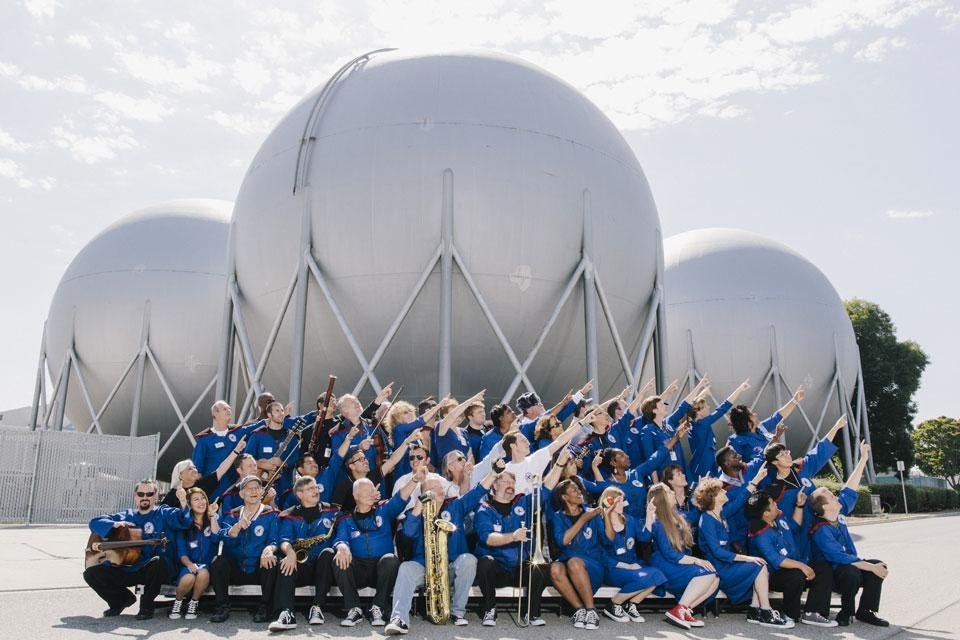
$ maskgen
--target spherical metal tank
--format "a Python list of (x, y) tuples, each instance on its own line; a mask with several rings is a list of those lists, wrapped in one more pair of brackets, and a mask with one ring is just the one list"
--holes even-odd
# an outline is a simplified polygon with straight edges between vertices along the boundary
[[(734, 229), (712, 228), (686, 232), (664, 240), (664, 253), (669, 367), (671, 378), (683, 377), (690, 368), (691, 352), (699, 372), (708, 374), (716, 400), (721, 401), (743, 380), (750, 377), (752, 388), (738, 400), (751, 405), (770, 369), (772, 345), (776, 347), (780, 371), (791, 390), (802, 384), (807, 394), (801, 405), (815, 427), (828, 398), (839, 354), (839, 367), (848, 395), (852, 395), (859, 366), (859, 352), (851, 323), (840, 298), (828, 279), (816, 266), (790, 248), (755, 233)], [(813, 435), (797, 411), (788, 420), (788, 443), (796, 456), (805, 453)], [(791, 397), (781, 384), (781, 404), (777, 404), (771, 380), (754, 408), (763, 420)], [(838, 396), (835, 392), (824, 417), (821, 432), (828, 430), (840, 415)], [(720, 444), (731, 432), (725, 419), (714, 426)]]
[[(577, 266), (585, 227), (593, 243), (592, 259), (626, 350), (634, 358), (659, 260), (659, 220), (647, 181), (631, 149), (611, 122), (579, 92), (561, 80), (517, 58), (484, 52), (414, 55), (379, 53), (307, 96), (271, 132), (253, 160), (239, 191), (233, 221), (235, 264), (246, 322), (256, 354), (261, 352), (297, 266), (302, 226), (308, 230), (312, 253), (365, 358), (371, 359), (440, 244), (443, 211), (451, 211), (453, 244), (520, 363), (526, 359)], [(515, 372), (457, 264), (453, 267), (452, 392), (465, 395), (487, 387), (488, 398), (499, 399)], [(435, 268), (375, 370), (380, 382), (401, 382), (408, 398), (437, 393), (440, 269)], [(579, 284), (527, 372), (547, 404), (586, 378), (583, 298)], [(319, 287), (311, 281), (308, 297), (303, 392), (306, 406), (332, 371), (340, 377), (340, 390), (350, 389), (363, 372)], [(293, 322), (288, 313), (265, 375), (265, 385), (282, 396), (289, 390)], [(597, 306), (600, 391), (606, 393), (624, 382), (611, 334)]]
[[(82, 248), (65, 272), (51, 302), (46, 328), (46, 348), (49, 375), (55, 382), (72, 340), (77, 355), (81, 376), (97, 412), (139, 350), (146, 307), (149, 324), (149, 345), (181, 411), (186, 413), (215, 376), (222, 342), (220, 337), (226, 278), (226, 255), (231, 203), (217, 200), (190, 199), (170, 201), (133, 212), (111, 225)], [(139, 434), (161, 433), (161, 446), (179, 422), (153, 366), (146, 365), (138, 430)], [(134, 366), (100, 420), (104, 433), (125, 434), (130, 430), (137, 370)], [(92, 424), (75, 369), (71, 372), (65, 416), (82, 431)], [(194, 414), (190, 424), (196, 431), (209, 424), (212, 395), (208, 396)], [(181, 435), (169, 452), (171, 457), (190, 454), (189, 441)]]

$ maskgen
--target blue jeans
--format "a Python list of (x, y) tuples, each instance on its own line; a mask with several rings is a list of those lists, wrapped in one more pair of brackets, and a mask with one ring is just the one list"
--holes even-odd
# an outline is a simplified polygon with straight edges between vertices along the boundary
[[(409, 616), (413, 597), (416, 589), (424, 585), (425, 566), (417, 561), (405, 561), (400, 565), (393, 593), (393, 607), (391, 617), (397, 617), (409, 626)], [(474, 555), (467, 553), (459, 556), (450, 563), (449, 570), (454, 583), (454, 588), (451, 600), (451, 614), (457, 617), (464, 617), (471, 587), (476, 574), (477, 560)]]

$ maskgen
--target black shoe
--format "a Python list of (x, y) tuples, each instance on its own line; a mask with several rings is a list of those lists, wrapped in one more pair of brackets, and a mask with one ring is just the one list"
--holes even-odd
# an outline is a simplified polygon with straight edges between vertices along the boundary
[(850, 625), (850, 614), (837, 613), (836, 619), (837, 625), (841, 627), (845, 627)]
[(261, 605), (256, 611), (253, 616), (253, 621), (256, 623), (263, 623), (271, 621), (271, 616), (267, 606)]
[(140, 609), (138, 613), (136, 614), (135, 619), (139, 621), (148, 620), (154, 617), (154, 609)]
[(102, 616), (106, 618), (119, 616), (123, 610), (122, 608), (116, 608), (112, 607), (103, 611)]
[(124, 609), (132, 605), (137, 602), (136, 596), (127, 590), (125, 602), (118, 606), (113, 606), (103, 611), (103, 617), (115, 617), (120, 615)]
[(890, 622), (878, 617), (873, 611), (864, 611), (866, 612), (856, 614), (856, 619), (862, 622), (879, 627), (888, 627)]
[(231, 611), (229, 607), (222, 606), (217, 608), (213, 615), (210, 618), (210, 622), (215, 623), (221, 623), (226, 621), (230, 617)]

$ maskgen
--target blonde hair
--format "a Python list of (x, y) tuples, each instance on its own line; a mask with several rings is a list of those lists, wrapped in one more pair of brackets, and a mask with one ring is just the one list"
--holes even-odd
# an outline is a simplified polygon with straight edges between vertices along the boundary
[(685, 551), (693, 546), (693, 539), (689, 524), (678, 512), (674, 502), (668, 495), (673, 490), (665, 483), (657, 483), (648, 491), (648, 501), (654, 504), (657, 518), (660, 522), (672, 546), (678, 551)]
[[(605, 521), (615, 515), (619, 516), (621, 524), (625, 525), (627, 519), (621, 514), (615, 514), (612, 508), (616, 501), (617, 497), (625, 497), (624, 492), (618, 488), (613, 486), (609, 486), (602, 491), (597, 504)], [(604, 507), (609, 504), (609, 508)]]
[(702, 481), (694, 492), (693, 500), (702, 511), (712, 511), (715, 505), (717, 495), (723, 491), (723, 482), (718, 478), (707, 478)]
[(383, 426), (392, 431), (393, 427), (398, 424), (398, 418), (400, 414), (408, 410), (416, 412), (415, 408), (410, 402), (400, 400), (392, 404), (383, 421)]

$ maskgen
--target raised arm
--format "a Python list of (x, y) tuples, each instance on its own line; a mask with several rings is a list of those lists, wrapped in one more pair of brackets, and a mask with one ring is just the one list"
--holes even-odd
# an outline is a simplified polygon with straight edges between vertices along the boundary
[(787, 418), (797, 407), (804, 397), (805, 393), (803, 386), (801, 384), (797, 389), (791, 399), (782, 407), (778, 411), (783, 418)]
[(246, 445), (245, 436), (242, 436), (237, 442), (231, 452), (219, 465), (215, 470), (216, 476), (218, 480), (222, 479), (225, 474), (231, 469), (238, 455), (244, 453)]
[(741, 383), (727, 398), (727, 400), (731, 405), (735, 404), (740, 395), (744, 392), (751, 388), (751, 386), (748, 378)]
[(691, 390), (684, 399), (685, 402), (689, 404), (696, 400), (702, 391), (710, 385), (709, 378), (705, 375)]
[(485, 389), (484, 389), (467, 400), (459, 404), (446, 415), (441, 421), (438, 430), (438, 436), (444, 436), (450, 428), (457, 425), (461, 420), (461, 416), (468, 407), (477, 402), (482, 402), (484, 399)]
[(862, 477), (864, 471), (869, 458), (870, 446), (865, 440), (860, 442), (860, 458), (845, 483), (843, 488), (851, 489), (855, 491), (858, 490)]
[(420, 433), (419, 429), (410, 433), (397, 447), (391, 455), (383, 464), (381, 468), (381, 474), (385, 476), (392, 472), (406, 454), (409, 444), (414, 440), (419, 438)]

